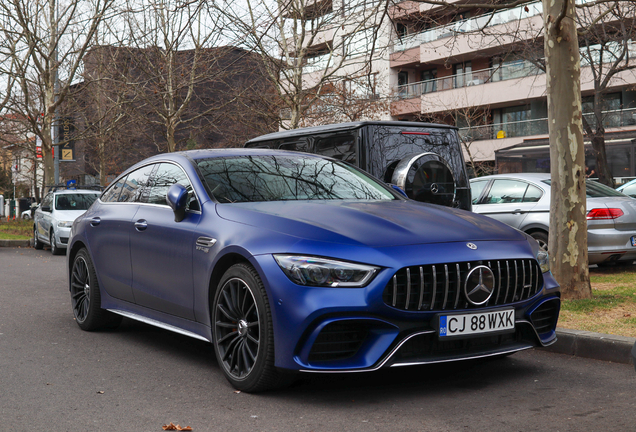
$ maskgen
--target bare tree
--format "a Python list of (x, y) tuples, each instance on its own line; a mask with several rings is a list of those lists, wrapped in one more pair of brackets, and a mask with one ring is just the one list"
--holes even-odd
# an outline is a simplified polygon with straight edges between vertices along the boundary
[(55, 139), (53, 132), (58, 108), (64, 101), (81, 68), (82, 59), (91, 44), (93, 36), (99, 24), (107, 18), (114, 0), (71, 1), (41, 0), (27, 1), (17, 0), (8, 0), (0, 3), (0, 30), (3, 36), (0, 46), (0, 73), (5, 77), (7, 92), (2, 98), (5, 111), (21, 115), (28, 121), (33, 135), (42, 139), (45, 179), (46, 184), (52, 184), (54, 179), (54, 163), (51, 150)]
[(346, 91), (337, 84), (345, 78), (366, 79), (369, 87), (373, 87), (372, 80), (377, 71), (371, 61), (373, 54), (387, 48), (378, 41), (389, 38), (380, 32), (381, 24), (385, 18), (386, 3), (380, 2), (367, 2), (360, 0), (345, 2), (335, 2), (331, 0), (305, 1), (301, 0), (246, 0), (245, 5), (227, 1), (221, 6), (237, 37), (243, 39), (243, 44), (261, 56), (268, 76), (275, 87), (282, 106), (281, 127), (291, 129), (316, 122), (310, 120), (320, 109), (338, 98), (342, 99)]
[[(583, 80), (592, 82), (593, 94), (587, 104), (591, 106), (590, 114), (585, 113), (582, 118), (585, 134), (591, 141), (596, 161), (596, 175), (601, 183), (614, 187), (614, 180), (608, 164), (605, 143), (605, 125), (622, 126), (619, 100), (611, 101), (607, 97), (611, 87), (615, 87), (617, 82), (623, 81), (626, 73), (633, 74), (636, 67), (636, 62), (633, 57), (636, 53), (634, 42), (636, 35), (636, 3), (625, 1), (619, 2), (603, 3), (577, 9), (577, 20), (581, 57), (582, 71), (590, 73), (591, 77)], [(612, 106), (611, 102), (619, 102)]]

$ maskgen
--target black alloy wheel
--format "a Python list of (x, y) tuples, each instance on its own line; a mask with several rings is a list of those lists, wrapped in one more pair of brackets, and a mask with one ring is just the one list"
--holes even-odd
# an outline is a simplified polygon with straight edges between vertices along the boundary
[(43, 249), (43, 244), (38, 238), (37, 229), (34, 225), (34, 244), (33, 242), (34, 247), (36, 250), (40, 250)]
[(70, 282), (71, 304), (76, 321), (80, 328), (87, 331), (97, 330), (103, 328), (112, 328), (117, 327), (121, 321), (121, 317), (117, 315), (112, 314), (101, 308), (101, 297), (94, 267), (86, 249), (81, 249), (74, 258), (70, 278)]
[(273, 328), (271, 322), (271, 313), (264, 287), (256, 271), (247, 264), (236, 264), (226, 271), (219, 284), (212, 305), (212, 313), (215, 351), (217, 359), (228, 381), (237, 389), (248, 392), (257, 392), (282, 385), (283, 376), (274, 366)]
[(542, 231), (536, 231), (529, 234), (538, 242), (541, 249), (546, 252), (548, 251), (548, 234)]

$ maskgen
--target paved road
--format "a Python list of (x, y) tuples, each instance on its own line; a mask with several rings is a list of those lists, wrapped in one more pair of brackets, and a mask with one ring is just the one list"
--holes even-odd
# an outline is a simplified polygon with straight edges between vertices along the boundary
[(528, 431), (636, 431), (636, 375), (632, 366), (602, 362), (532, 350), (499, 360), (400, 369), (381, 373), (340, 376), (309, 375), (286, 390), (256, 395), (234, 392), (223, 378), (210, 345), (127, 320), (116, 331), (93, 333), (82, 332), (73, 321), (63, 268), (66, 258), (31, 249), (0, 248), (0, 423), (5, 430), (42, 431), (162, 431), (161, 425), (171, 422), (192, 426), (194, 431)]

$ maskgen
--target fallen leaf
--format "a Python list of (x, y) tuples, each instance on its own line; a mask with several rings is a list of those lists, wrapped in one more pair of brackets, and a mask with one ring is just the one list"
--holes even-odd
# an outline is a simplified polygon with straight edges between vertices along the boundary
[(186, 431), (191, 431), (193, 430), (190, 426), (182, 427), (178, 424), (176, 426), (174, 423), (170, 422), (170, 424), (162, 426), (163, 430), (167, 430)]
[(104, 394), (104, 391), (97, 391), (97, 394)]

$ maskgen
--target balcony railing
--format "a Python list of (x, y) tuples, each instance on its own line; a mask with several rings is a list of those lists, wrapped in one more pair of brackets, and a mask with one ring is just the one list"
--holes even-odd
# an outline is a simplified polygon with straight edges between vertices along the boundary
[[(480, 126), (461, 128), (459, 130), (460, 136), (466, 141), (475, 141), (514, 137), (548, 134), (548, 118), (537, 119)], [(636, 108), (631, 108), (620, 110), (609, 110), (603, 112), (603, 123), (606, 128), (612, 128), (636, 125)], [(590, 112), (583, 115), (594, 128), (596, 122), (595, 117)]]
[(444, 77), (398, 86), (396, 90), (397, 99), (405, 99), (417, 97), (423, 94), (446, 90), (471, 86), (492, 82), (502, 81), (536, 75), (543, 73), (543, 71), (528, 61), (520, 61), (518, 62), (505, 64), (501, 66)]
[(483, 28), (502, 24), (542, 14), (543, 10), (541, 2), (535, 2), (513, 8), (500, 11), (493, 14), (491, 13), (437, 27), (415, 34), (407, 36), (396, 42), (392, 48), (392, 52), (398, 52), (410, 49), (418, 46), (424, 43), (431, 42), (460, 33), (474, 31)]

